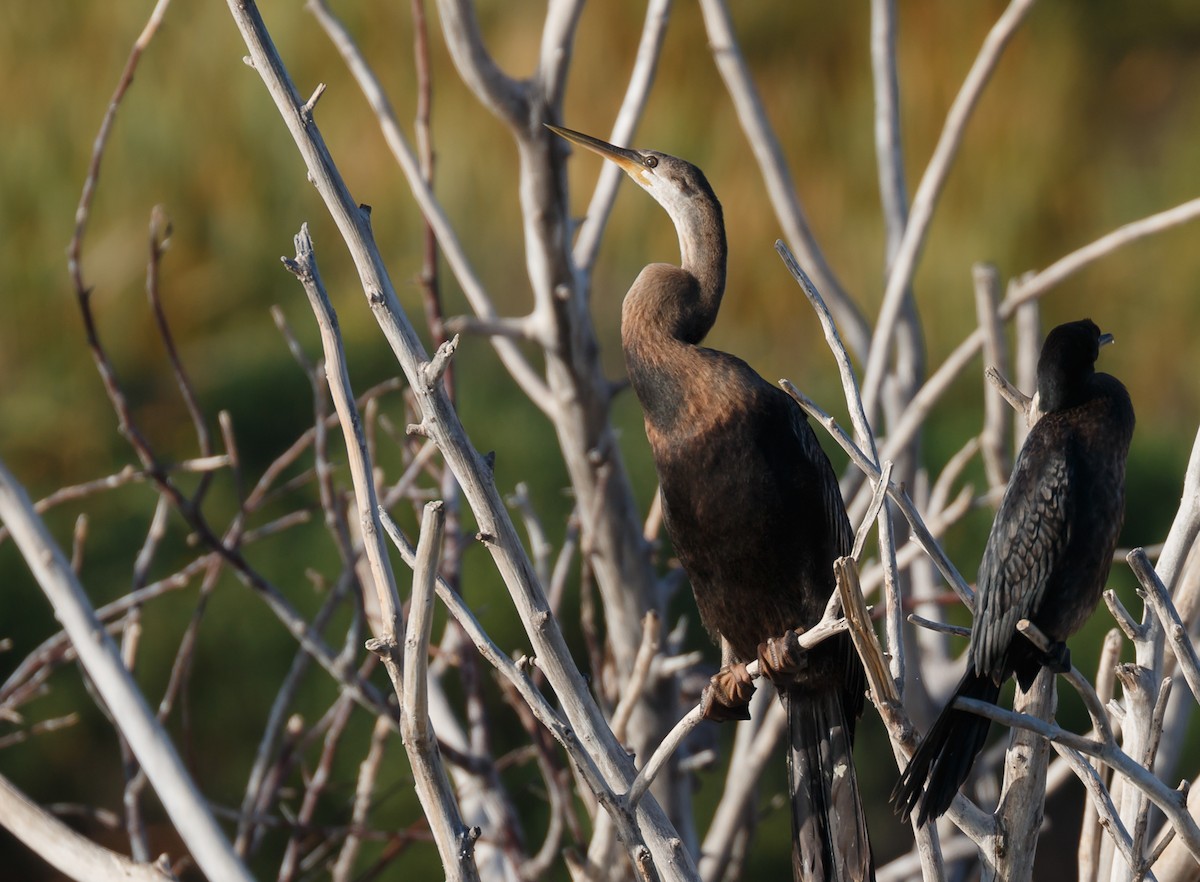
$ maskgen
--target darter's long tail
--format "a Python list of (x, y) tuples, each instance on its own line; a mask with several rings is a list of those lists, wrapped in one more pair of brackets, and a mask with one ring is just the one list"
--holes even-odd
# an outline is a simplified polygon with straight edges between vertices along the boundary
[(920, 803), (918, 823), (923, 825), (927, 820), (939, 817), (948, 809), (960, 787), (966, 780), (976, 757), (984, 746), (990, 723), (985, 717), (954, 707), (954, 699), (961, 696), (996, 704), (1001, 689), (988, 677), (978, 675), (969, 667), (950, 700), (925, 737), (902, 774), (892, 794), (892, 800), (897, 812), (907, 816)]
[(843, 690), (836, 685), (816, 690), (792, 687), (783, 694), (788, 713), (789, 729), (788, 771), (792, 810), (793, 842), (793, 871), (796, 882), (861, 882), (874, 879), (873, 861), (851, 753), (853, 729), (843, 706)]

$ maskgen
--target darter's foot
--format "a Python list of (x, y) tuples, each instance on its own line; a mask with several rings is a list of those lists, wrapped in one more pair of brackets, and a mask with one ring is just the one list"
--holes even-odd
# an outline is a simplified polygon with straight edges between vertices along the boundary
[(748, 704), (755, 690), (755, 686), (743, 663), (736, 663), (724, 667), (710, 679), (701, 696), (702, 718), (718, 722), (750, 719)]
[(759, 644), (758, 653), (761, 674), (777, 684), (787, 684), (793, 682), (796, 675), (807, 666), (807, 655), (800, 645), (796, 631), (790, 630), (784, 636), (769, 638), (766, 642)]
[(1068, 673), (1071, 669), (1071, 652), (1064, 642), (1059, 641), (1049, 645), (1044, 655), (1043, 665), (1056, 674)]

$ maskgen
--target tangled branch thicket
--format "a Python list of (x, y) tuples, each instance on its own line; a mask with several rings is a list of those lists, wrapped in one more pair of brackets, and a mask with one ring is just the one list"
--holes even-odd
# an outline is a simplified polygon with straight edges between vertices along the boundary
[[(195, 455), (155, 440), (117, 356), (122, 341), (103, 332), (83, 252), (96, 192), (106, 185), (101, 163), (138, 67), (171, 10), (160, 0), (131, 52), (92, 151), (68, 256), (71, 281), (92, 358), (133, 461), (112, 474), (63, 488), (35, 504), (0, 466), (0, 517), (63, 626), (13, 665), (0, 690), (0, 753), (43, 737), (74, 738), (89, 752), (78, 711), (53, 718), (34, 703), (78, 667), (120, 742), (110, 762), (124, 789), (120, 804), (85, 808), (110, 833), (83, 836), (0, 776), (0, 824), (49, 864), (76, 879), (256, 878), (375, 879), (399, 872), (452, 879), (731, 879), (790, 850), (755, 828), (785, 715), (763, 688), (730, 740), (703, 728), (696, 702), (709, 670), (680, 614), (681, 574), (668, 558), (657, 501), (642, 512), (611, 412), (621, 389), (606, 373), (592, 307), (594, 271), (621, 172), (603, 167), (581, 222), (573, 219), (565, 148), (542, 124), (562, 122), (583, 0), (549, 0), (530, 76), (509, 73), (492, 55), (470, 0), (437, 0), (441, 38), (479, 114), (496, 116), (510, 133), (517, 161), (478, 151), (472, 161), (517, 179), (530, 311), (509, 317), (495, 305), (502, 282), (474, 269), (469, 254), (488, 247), (440, 201), (434, 182), (432, 32), (423, 0), (411, 2), (418, 84), (414, 147), (354, 33), (323, 0), (306, 4), (365, 97), (423, 219), (421, 297), (432, 357), (402, 306), (366, 207), (353, 196), (320, 127), (326, 85), (299, 92), (254, 3), (228, 3), (248, 55), (343, 242), (398, 374), (360, 393), (317, 258), (336, 243), (314, 243), (305, 224), (283, 263), (308, 295), (321, 351), (276, 308), (273, 319), (311, 393), (312, 422), (268, 465), (246, 463), (236, 421), (195, 392), (196, 365), (175, 342), (169, 318), (171, 224), (161, 208), (151, 214), (145, 282), (155, 328), (195, 437)], [(724, 0), (698, 0), (704, 35), (783, 234), (776, 247), (792, 277), (830, 347), (809, 357), (841, 382), (845, 402), (818, 404), (785, 379), (782, 384), (850, 458), (841, 486), (859, 539), (837, 568), (839, 592), (802, 646), (848, 628), (868, 671), (869, 696), (896, 763), (873, 773), (885, 790), (954, 680), (964, 629), (950, 620), (974, 593), (941, 541), (972, 512), (996, 505), (1026, 427), (1040, 333), (1039, 302), (1068, 277), (1133, 243), (1200, 217), (1200, 198), (1162, 208), (1005, 285), (995, 266), (973, 266), (975, 328), (938, 364), (928, 364), (914, 280), (940, 201), (982, 97), (1035, 2), (1012, 0), (987, 34), (950, 107), (911, 200), (902, 145), (896, 10), (891, 0), (871, 0), (870, 57), (887, 277), (874, 313), (838, 279), (807, 218)], [(1159, 546), (1126, 552), (1144, 604), (1139, 616), (1105, 595), (1114, 622), (1095, 669), (1063, 676), (1088, 710), (1091, 732), (1073, 733), (1055, 721), (1055, 682), (1046, 673), (1012, 711), (975, 707), (1013, 730), (1007, 750), (987, 753), (943, 823), (894, 836), (885, 812), (872, 817), (880, 879), (1031, 878), (1045, 799), (1076, 779), (1083, 829), (1071, 845), (1080, 880), (1198, 878), (1200, 831), (1182, 756), (1200, 674), (1194, 643), (1200, 624), (1200, 435), (1196, 438), (1173, 523)], [(268, 705), (237, 710), (256, 735), (243, 754), (215, 760), (242, 780), (240, 802), (223, 801), (197, 769), (192, 697), (223, 686), (202, 673), (215, 644), (205, 615), (232, 575), (294, 642)], [(480, 339), (553, 431), (571, 490), (566, 525), (549, 522), (525, 485), (498, 482), (496, 458), (467, 433), (456, 405), (473, 378), (455, 362), (464, 345)], [(157, 498), (124, 596), (93, 609), (82, 576), (90, 520), (80, 515), (68, 555), (40, 520), (45, 512), (103, 502), (128, 485), (151, 486)], [(631, 143), (652, 93), (670, 16), (695, 17), (692, 7), (650, 0), (608, 141)], [(922, 441), (953, 385), (985, 367), (983, 421), (941, 462)], [(186, 595), (190, 616), (175, 638), (164, 687), (154, 697), (135, 679), (157, 603)], [(289, 542), (319, 601), (259, 563), (262, 545)], [(495, 636), (497, 616), (520, 620), (520, 652)], [(458, 287), (472, 314), (448, 316), (444, 289)], [(312, 544), (312, 522), (320, 522), (337, 562)], [(445, 149), (481, 150), (465, 129)], [(508, 590), (479, 600), (472, 578)], [(978, 494), (963, 476), (975, 469), (987, 483)], [(829, 414), (846, 408), (850, 432)]]

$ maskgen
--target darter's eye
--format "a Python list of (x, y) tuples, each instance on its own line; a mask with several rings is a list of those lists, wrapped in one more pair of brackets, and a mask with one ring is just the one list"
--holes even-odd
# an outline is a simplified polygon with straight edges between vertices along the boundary
[(650, 169), (653, 169), (657, 167), (658, 163), (657, 157), (651, 155), (644, 157), (643, 162), (646, 167)]

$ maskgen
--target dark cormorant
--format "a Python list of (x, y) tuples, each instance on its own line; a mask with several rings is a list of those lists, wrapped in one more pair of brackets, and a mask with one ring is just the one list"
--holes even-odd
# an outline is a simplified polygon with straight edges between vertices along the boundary
[[(721, 639), (725, 664), (753, 661), (765, 641), (817, 623), (835, 586), (833, 562), (851, 550), (852, 534), (834, 472), (799, 405), (737, 357), (699, 345), (715, 321), (725, 286), (726, 240), (721, 207), (703, 173), (690, 163), (660, 152), (623, 149), (579, 133), (551, 126), (554, 132), (616, 163), (669, 213), (679, 237), (682, 266), (658, 263), (644, 267), (622, 303), (622, 341), (630, 380), (644, 411), (645, 426), (660, 482), (666, 529), (691, 583), (703, 624), (713, 637)], [(864, 672), (849, 640), (845, 633), (780, 666), (777, 642), (760, 652), (789, 712), (789, 772), (793, 809), (793, 865), (796, 880), (859, 880), (873, 878), (872, 860), (851, 757), (854, 725), (864, 703)], [(718, 675), (716, 684), (733, 684), (710, 705), (716, 719), (745, 718), (749, 684)]]
[[(899, 779), (892, 798), (898, 813), (908, 815), (920, 802), (919, 824), (945, 813), (987, 739), (989, 720), (953, 706), (959, 696), (995, 703), (1005, 679), (1014, 674), (1023, 691), (1030, 688), (1043, 665), (1059, 673), (1069, 669), (1069, 654), (1063, 642), (1083, 625), (1100, 600), (1124, 517), (1125, 470), (1135, 419), (1129, 395), (1120, 380), (1093, 369), (1101, 346), (1113, 340), (1087, 319), (1057, 326), (1046, 338), (1038, 363), (1036, 406), (1041, 415), (1024, 443), (992, 527), (978, 574), (975, 618), (966, 673)], [(1044, 654), (1015, 629), (1020, 619), (1030, 619), (1055, 645)]]

